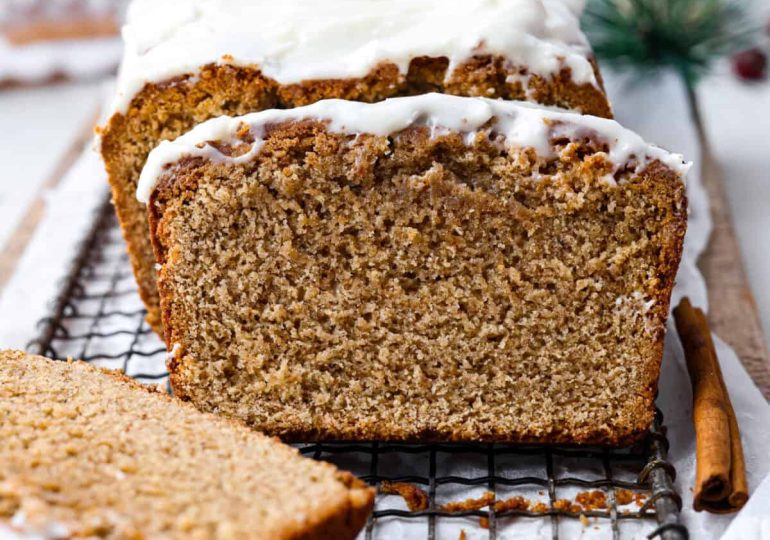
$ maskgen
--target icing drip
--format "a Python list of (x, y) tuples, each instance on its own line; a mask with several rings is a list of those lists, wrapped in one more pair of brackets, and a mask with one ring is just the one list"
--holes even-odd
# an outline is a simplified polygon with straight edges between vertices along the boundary
[(129, 9), (123, 33), (126, 46), (114, 110), (125, 113), (132, 98), (148, 82), (159, 82), (184, 74), (196, 74), (201, 66), (225, 61), (239, 65), (258, 65), (265, 75), (285, 84), (311, 80), (362, 77), (381, 61), (393, 62), (405, 74), (412, 59), (423, 56), (449, 58), (449, 71), (474, 55), (502, 55), (513, 64), (526, 67), (529, 72), (547, 76), (569, 67), (576, 83), (598, 85), (589, 59), (590, 47), (578, 24), (584, 0), (326, 0), (286, 0), (282, 2), (230, 0), (134, 0)]
[[(205, 122), (173, 141), (164, 141), (150, 153), (138, 183), (137, 198), (146, 204), (165, 167), (186, 156), (199, 156), (218, 161), (247, 162), (257, 154), (263, 143), (264, 126), (282, 122), (315, 119), (327, 122), (327, 129), (332, 132), (351, 134), (365, 133), (386, 136), (413, 126), (427, 126), (433, 134), (450, 131), (468, 134), (471, 141), (477, 131), (489, 125), (504, 138), (505, 147), (533, 148), (541, 157), (551, 157), (555, 154), (551, 141), (556, 138), (575, 140), (589, 138), (608, 145), (607, 157), (618, 171), (632, 162), (638, 170), (657, 159), (684, 177), (691, 164), (683, 162), (681, 155), (671, 153), (645, 142), (639, 135), (623, 127), (615, 121), (527, 103), (477, 98), (459, 97), (441, 94), (427, 94), (418, 96), (391, 99), (372, 104), (339, 100), (326, 100), (304, 107), (286, 110), (269, 110), (238, 117), (220, 117)], [(231, 157), (222, 153), (208, 142), (242, 143), (236, 135), (243, 124), (247, 125), (254, 141), (246, 153)]]

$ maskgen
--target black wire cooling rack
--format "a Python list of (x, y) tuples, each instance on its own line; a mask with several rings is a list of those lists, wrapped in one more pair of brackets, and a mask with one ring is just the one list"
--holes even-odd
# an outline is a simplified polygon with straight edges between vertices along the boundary
[[(414, 537), (455, 540), (463, 529), (469, 538), (533, 538), (523, 530), (537, 530), (537, 538), (565, 539), (572, 538), (660, 538), (664, 540), (685, 540), (689, 534), (680, 521), (681, 500), (673, 486), (675, 470), (667, 460), (668, 443), (659, 411), (644, 442), (632, 448), (620, 449), (572, 447), (475, 444), (408, 445), (378, 442), (351, 444), (302, 444), (299, 451), (313, 458), (330, 461), (354, 473), (371, 485), (381, 485), (383, 481), (409, 483), (422, 489), (428, 497), (427, 509), (411, 512), (400, 497), (378, 492), (375, 509), (361, 536), (366, 539), (404, 537), (407, 526)], [(39, 322), (38, 335), (29, 345), (30, 352), (60, 359), (77, 358), (102, 366), (119, 369), (145, 383), (166, 383), (165, 346), (144, 321), (146, 313), (138, 296), (125, 248), (108, 198), (98, 209), (92, 226), (81, 244), (48, 316)], [(480, 496), (487, 491), (495, 493), (499, 500), (519, 495), (532, 502), (528, 508), (496, 512), (492, 506), (450, 513), (441, 504)], [(603, 491), (607, 504), (589, 510), (564, 503), (587, 489)], [(643, 502), (627, 504), (628, 492), (643, 494)]]

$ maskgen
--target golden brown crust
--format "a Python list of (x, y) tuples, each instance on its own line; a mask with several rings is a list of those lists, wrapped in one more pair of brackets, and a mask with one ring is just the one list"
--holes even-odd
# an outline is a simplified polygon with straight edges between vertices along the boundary
[[(286, 440), (482, 441), (625, 445), (644, 437), (652, 418), (669, 301), (686, 227), (685, 189), (677, 174), (656, 161), (639, 174), (624, 172), (613, 187), (600, 180), (608, 170), (601, 144), (570, 142), (556, 162), (541, 163), (529, 152), (507, 156), (489, 141), (477, 141), (471, 153), (457, 134), (430, 139), (423, 129), (413, 129), (385, 138), (365, 136), (353, 143), (344, 135), (326, 133), (322, 123), (300, 122), (271, 126), (260, 156), (248, 165), (215, 164), (202, 159), (185, 159), (163, 176), (149, 204), (151, 232), (161, 270), (159, 282), (167, 344), (178, 348), (170, 367), (175, 393), (203, 407), (214, 407)], [(319, 281), (300, 288), (319, 287), (330, 317), (339, 318), (328, 330), (326, 316), (294, 297), (291, 275), (313, 275), (334, 254), (333, 271), (363, 284), (370, 277), (350, 270), (350, 257), (382, 244), (394, 250), (355, 259), (355, 267), (386, 273), (389, 265), (404, 265), (381, 291), (337, 281), (321, 271)], [(333, 301), (337, 286), (370, 305), (373, 322), (357, 321), (340, 335), (327, 333), (348, 323), (340, 314), (362, 310), (361, 304)], [(463, 321), (465, 336), (435, 314), (454, 310), (442, 298), (468, 304), (454, 315)], [(342, 386), (349, 406), (344, 410), (328, 409), (318, 399)], [(331, 229), (320, 233), (334, 215), (368, 241), (358, 242)], [(301, 234), (265, 218), (291, 209), (287, 216), (309, 225)], [(495, 339), (479, 339), (479, 329), (497, 324), (494, 313), (509, 314)], [(375, 346), (366, 332), (390, 326), (389, 345)], [(325, 327), (318, 343), (310, 329), (295, 337), (291, 324)], [(287, 364), (280, 378), (269, 370), (274, 355)], [(341, 351), (332, 364), (319, 361), (325, 348)], [(419, 359), (398, 358), (399, 351), (422, 349)], [(494, 287), (474, 283), (473, 275), (483, 275)], [(497, 267), (482, 263), (487, 256), (501, 257)], [(455, 227), (473, 241), (445, 233)], [(449, 295), (440, 285), (450, 281), (457, 284)], [(395, 221), (384, 229), (372, 224), (378, 220)], [(278, 272), (265, 283), (259, 272)], [(454, 265), (465, 270), (439, 276)], [(269, 380), (272, 390), (249, 378)], [(319, 260), (308, 256), (319, 248), (324, 255)], [(533, 167), (540, 169), (541, 179), (532, 180)], [(248, 322), (269, 313), (259, 326)], [(417, 318), (405, 328), (398, 319)], [(417, 382), (407, 383), (415, 366)], [(294, 409), (304, 420), (291, 420)], [(355, 389), (367, 383), (368, 393)], [(215, 249), (208, 237), (218, 237)]]
[[(353, 539), (363, 526), (374, 502), (374, 490), (348, 473), (338, 471), (331, 464), (299, 458), (298, 453), (247, 429), (241, 422), (204, 413), (156, 388), (140, 384), (119, 372), (101, 369), (77, 361), (70, 365), (17, 351), (0, 351), (0, 434), (5, 444), (0, 444), (0, 524), (22, 511), (31, 529), (45, 529), (54, 523), (76, 537), (142, 538), (147, 537), (187, 538), (196, 537), (295, 539)], [(165, 489), (176, 482), (176, 490)]]
[(349, 488), (349, 496), (341, 508), (331, 509), (325, 514), (310, 516), (310, 524), (290, 532), (285, 536), (286, 540), (327, 540), (348, 539), (353, 540), (363, 528), (374, 505), (375, 490), (351, 474), (344, 472), (339, 472), (337, 480)]
[(123, 230), (142, 299), (149, 310), (148, 321), (158, 333), (162, 332), (152, 250), (148, 236), (145, 209), (136, 199), (136, 183), (147, 154), (160, 140), (176, 138), (198, 122), (221, 115), (238, 115), (269, 108), (288, 108), (309, 104), (321, 99), (334, 98), (372, 102), (392, 97), (432, 92), (511, 99), (527, 99), (549, 105), (556, 105), (599, 116), (612, 117), (611, 108), (602, 90), (587, 84), (575, 85), (567, 68), (549, 80), (533, 75), (528, 95), (520, 82), (505, 82), (509, 74), (524, 75), (527, 68), (512, 65), (501, 57), (479, 56), (462, 65), (447, 79), (448, 61), (444, 58), (418, 58), (412, 61), (407, 74), (401, 74), (394, 64), (387, 63), (376, 66), (369, 75), (358, 79), (315, 81), (282, 86), (261, 74), (257, 68), (216, 65), (203, 66), (199, 77), (181, 76), (165, 82), (149, 84), (132, 100), (126, 115), (115, 113), (102, 130), (102, 151), (118, 216)]

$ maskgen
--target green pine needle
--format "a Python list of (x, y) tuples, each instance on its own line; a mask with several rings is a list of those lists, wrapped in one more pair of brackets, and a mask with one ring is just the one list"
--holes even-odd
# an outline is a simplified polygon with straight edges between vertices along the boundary
[(668, 67), (677, 70), (689, 85), (693, 85), (700, 77), (706, 73), (717, 59), (747, 47), (752, 43), (757, 27), (750, 19), (748, 2), (744, 0), (589, 0), (583, 23), (598, 58), (622, 68), (634, 68), (642, 72)]

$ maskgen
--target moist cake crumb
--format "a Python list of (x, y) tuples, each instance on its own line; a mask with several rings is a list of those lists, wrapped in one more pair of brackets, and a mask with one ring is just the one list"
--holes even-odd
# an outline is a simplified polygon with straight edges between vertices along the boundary
[[(643, 437), (651, 422), (669, 301), (686, 222), (684, 186), (673, 156), (642, 144), (630, 159), (620, 155), (631, 135), (611, 121), (487, 100), (495, 113), (489, 120), (476, 99), (434, 95), (370, 105), (343, 102), (214, 121), (155, 151), (147, 164), (173, 160), (160, 173), (148, 206), (156, 253), (167, 345), (176, 347), (169, 366), (175, 393), (203, 409), (239, 418), (259, 429), (288, 440), (511, 441), (623, 445)], [(340, 118), (386, 117), (383, 110), (426, 121), (384, 135), (340, 130), (333, 118), (312, 116), (318, 111), (338, 110)], [(553, 140), (542, 134), (550, 150), (505, 145), (521, 131), (533, 130), (544, 121), (561, 135)], [(440, 127), (471, 116), (481, 127), (471, 134)], [(246, 124), (253, 141), (244, 147), (234, 134)], [(196, 142), (216, 130), (224, 138), (202, 148)], [(514, 114), (533, 115), (522, 124), (501, 121)], [(421, 113), (423, 107), (443, 112), (435, 118)]]

